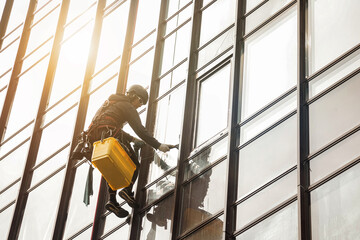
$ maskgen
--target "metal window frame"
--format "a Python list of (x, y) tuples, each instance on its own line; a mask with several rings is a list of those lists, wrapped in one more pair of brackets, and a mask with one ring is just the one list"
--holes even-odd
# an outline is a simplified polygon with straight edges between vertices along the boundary
[(8, 23), (10, 16), (14, 0), (6, 0), (6, 2), (3, 11), (2, 16), (0, 20), (0, 49), (2, 49), (3, 39), (4, 41), (5, 36), (4, 36), (6, 32)]

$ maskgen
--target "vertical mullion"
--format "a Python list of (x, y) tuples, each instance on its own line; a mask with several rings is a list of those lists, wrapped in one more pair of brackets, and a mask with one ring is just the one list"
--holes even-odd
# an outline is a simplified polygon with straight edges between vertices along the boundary
[[(30, 0), (29, 6), (24, 24), (23, 30), (21, 36), (18, 49), (10, 79), (3, 107), (0, 118), (0, 143), (3, 140), (5, 133), (7, 123), (15, 95), (18, 82), (18, 75), (20, 74), (22, 66), (22, 60), (25, 55), (26, 50), (28, 42), (30, 35), (30, 27), (32, 23), (33, 19), (33, 13), (36, 7), (37, 1), (35, 0)], [(9, 14), (10, 15), (11, 9), (9, 5)]]
[(199, 45), (200, 36), (202, 0), (197, 1), (193, 1), (193, 7), (191, 40), (190, 51), (188, 59), (188, 73), (186, 83), (186, 90), (183, 121), (180, 144), (179, 149), (180, 149), (178, 165), (178, 170), (175, 187), (175, 197), (173, 221), (171, 226), (172, 240), (176, 240), (180, 234), (181, 218), (181, 199), (182, 193), (181, 189), (184, 176), (185, 164), (185, 160), (190, 153), (192, 149), (194, 127), (195, 117), (196, 95), (196, 76), (195, 72), (197, 68), (197, 60), (198, 58), (197, 49)]
[[(84, 78), (82, 86), (81, 95), (74, 129), (73, 134), (70, 150), (69, 157), (77, 144), (77, 138), (80, 134), (83, 131), (84, 127), (89, 100), (89, 96), (88, 92), (90, 85), (91, 76), (93, 75), (96, 57), (97, 57), (97, 51), (99, 43), (104, 11), (106, 0), (98, 0), (96, 13), (91, 42)], [(66, 167), (64, 180), (60, 202), (57, 213), (57, 217), (54, 231), (53, 235), (53, 239), (62, 239), (64, 233), (67, 217), (69, 205), (70, 200), (73, 189), (73, 187), (76, 171), (75, 165), (76, 161), (74, 161), (69, 158)], [(99, 203), (102, 199), (98, 199)]]
[(121, 59), (120, 69), (119, 72), (117, 88), (116, 92), (119, 93), (124, 93), (126, 89), (127, 80), (129, 67), (129, 64), (131, 57), (132, 46), (133, 42), (136, 23), (138, 4), (139, 6), (139, 0), (130, 0), (130, 4), (128, 20), (126, 34), (125, 38), (123, 51)]
[(223, 227), (224, 233), (223, 239), (231, 239), (232, 234), (236, 229), (236, 210), (233, 204), (237, 198), (238, 174), (239, 156), (237, 148), (238, 124), (238, 116), (240, 115), (241, 107), (241, 100), (243, 76), (244, 41), (243, 37), (245, 26), (245, 20), (241, 19), (245, 12), (246, 0), (238, 0), (236, 10), (236, 20), (235, 25), (236, 33), (233, 59), (231, 87), (230, 88), (232, 92), (231, 99), (230, 113), (228, 125), (229, 127), (228, 161), (227, 177), (228, 183), (226, 197), (225, 219), (226, 223)]
[[(46, 107), (49, 94), (51, 87), (53, 76), (56, 68), (50, 67), (56, 65), (58, 57), (58, 50), (53, 48), (51, 53), (43, 90), (42, 93), (32, 134), (25, 166), (17, 199), (13, 218), (9, 234), (9, 239), (16, 239), (18, 236), (22, 221), (27, 201), (28, 195), (27, 191), (31, 183), (33, 172), (31, 169), (35, 164), (42, 132), (41, 129), (42, 117)], [(11, 105), (14, 98), (17, 85), (19, 79), (18, 76), (20, 74), (22, 66), (22, 59), (25, 53), (31, 30), (30, 28), (34, 16), (33, 13), (35, 10), (37, 4), (37, 0), (30, 0), (29, 8), (26, 19), (24, 24), (23, 33), (21, 37), (20, 44), (11, 78), (8, 93), (6, 97), (7, 104)], [(59, 21), (58, 21), (56, 34), (54, 40), (54, 45), (61, 40), (63, 33), (61, 30), (65, 19), (60, 17)], [(64, 0), (59, 14), (67, 15), (67, 0)], [(10, 109), (6, 109), (8, 118)], [(1, 132), (3, 137), (4, 132)], [(6, 123), (2, 122), (0, 125)]]
[[(7, 27), (10, 16), (10, 15), (14, 0), (7, 0), (4, 7), (2, 17), (0, 21), (0, 49), (2, 48), (2, 44), (4, 39), (3, 38), (6, 32)], [(1, 12), (1, 8), (0, 10)]]
[(309, 182), (310, 177), (309, 170), (309, 161), (306, 160), (309, 154), (309, 116), (307, 100), (308, 100), (308, 82), (306, 78), (306, 70), (307, 72), (306, 63), (306, 27), (307, 19), (306, 21), (307, 11), (307, 0), (299, 0), (298, 5), (298, 79), (297, 87), (298, 89), (298, 160), (297, 164), (298, 180), (297, 199), (298, 197), (298, 223), (299, 227), (298, 232), (298, 240), (307, 240), (311, 239), (311, 224), (310, 203)]
[[(146, 120), (146, 128), (150, 132), (154, 131), (156, 115), (156, 110), (157, 104), (156, 99), (158, 95), (159, 85), (158, 77), (160, 74), (160, 69), (161, 59), (164, 41), (163, 42), (163, 37), (165, 30), (165, 26), (164, 21), (166, 16), (167, 4), (168, 0), (161, 0), (160, 7), (159, 18), (157, 28), (155, 48), (153, 65), (151, 81), (150, 85), (148, 110)], [(146, 191), (141, 191), (146, 184), (149, 171), (149, 167), (152, 160), (153, 150), (147, 146), (141, 153), (142, 159), (147, 159), (146, 161), (142, 160), (139, 173), (136, 195), (140, 202), (140, 206), (144, 206), (146, 198)], [(137, 216), (132, 218), (131, 227), (130, 239), (138, 239), (140, 231), (141, 225), (141, 217), (136, 208), (132, 216)]]

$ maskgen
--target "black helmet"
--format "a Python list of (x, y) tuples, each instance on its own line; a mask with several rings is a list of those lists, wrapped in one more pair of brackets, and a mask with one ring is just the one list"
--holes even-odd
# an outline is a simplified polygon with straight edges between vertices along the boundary
[(133, 85), (128, 89), (127, 93), (130, 94), (134, 94), (138, 96), (138, 97), (142, 99), (144, 105), (145, 104), (146, 104), (148, 100), (148, 94), (145, 88), (140, 85), (135, 85), (137, 84)]

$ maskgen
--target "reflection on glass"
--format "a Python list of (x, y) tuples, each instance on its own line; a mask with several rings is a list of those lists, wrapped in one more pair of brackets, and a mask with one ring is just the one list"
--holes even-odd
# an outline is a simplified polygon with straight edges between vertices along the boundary
[(44, 183), (29, 193), (23, 218), (19, 234), (19, 239), (25, 239), (30, 236), (35, 239), (51, 239), (56, 220), (58, 205), (60, 199), (62, 184), (60, 184), (63, 180), (66, 171), (61, 171)]
[(96, 208), (99, 187), (100, 183), (101, 175), (96, 169), (93, 172), (93, 185), (94, 193), (90, 200), (90, 205), (86, 206), (83, 202), (84, 191), (84, 187), (86, 183), (89, 166), (86, 162), (76, 169), (76, 173), (70, 202), (64, 235), (66, 239), (70, 237), (80, 230), (85, 226), (93, 221), (94, 216)]
[(298, 240), (298, 209), (297, 202), (295, 202), (290, 205), (279, 211), (274, 214), (238, 236), (235, 240), (261, 240), (265, 239), (270, 240)]
[[(136, 24), (134, 36), (134, 40), (133, 42), (135, 43), (145, 36), (148, 33), (154, 29), (157, 28), (158, 19), (160, 7), (160, 0), (140, 0), (139, 3), (137, 13)], [(148, 10), (151, 9), (151, 11)]]
[(165, 39), (162, 53), (162, 57), (161, 74), (163, 74), (176, 64), (188, 57), (190, 45), (191, 24), (187, 22), (187, 24), (174, 33), (170, 36)]
[(134, 84), (138, 84), (143, 86), (144, 87), (148, 87), (150, 84), (152, 75), (154, 55), (154, 50), (151, 50), (151, 51), (147, 53), (141, 58), (129, 66), (129, 73), (128, 77), (127, 84), (128, 87)]
[(314, 97), (315, 95), (320, 93), (347, 75), (359, 68), (360, 64), (360, 49), (353, 54), (345, 60), (337, 64), (329, 70), (322, 74), (320, 76), (309, 82), (309, 97)]
[(181, 233), (193, 228), (198, 224), (211, 217), (211, 216), (224, 208), (225, 200), (226, 173), (226, 166), (227, 161), (220, 162), (220, 164), (209, 170), (202, 175), (197, 178), (184, 186), (184, 193), (182, 205), (182, 210)]
[(201, 153), (197, 155), (193, 158), (188, 161), (185, 166), (185, 174), (184, 180), (186, 180), (195, 175), (199, 173), (204, 169), (227, 154), (228, 139), (226, 136), (225, 138), (221, 140), (213, 145), (205, 149), (201, 150)]
[(25, 125), (36, 117), (39, 102), (41, 97), (42, 89), (45, 78), (46, 71), (49, 59), (49, 56), (39, 63), (27, 73), (20, 77), (18, 84), (7, 127), (5, 134), (5, 138), (9, 137)]
[(238, 194), (238, 199), (242, 198), (251, 192), (275, 178), (297, 164), (297, 120), (295, 115), (245, 147), (239, 151), (239, 171)]
[(173, 195), (167, 198), (161, 202), (152, 207), (147, 211), (146, 210), (145, 215), (142, 220), (142, 228), (141, 233), (140, 240), (155, 240), (159, 239), (163, 240), (170, 239), (171, 235), (171, 231), (172, 219), (174, 204), (174, 199)]
[(198, 68), (200, 68), (208, 62), (217, 56), (222, 53), (230, 47), (232, 46), (235, 38), (234, 35), (234, 28), (232, 28), (220, 36), (215, 40), (203, 49), (198, 53)]
[(360, 132), (357, 132), (331, 148), (310, 161), (310, 183), (312, 184), (351, 161), (360, 156)]
[(2, 212), (0, 214), (0, 223), (1, 221), (0, 228), (0, 239), (7, 239), (10, 228), (11, 222), (13, 217), (13, 213), (15, 209), (15, 204), (14, 204)]
[(297, 194), (297, 172), (293, 171), (279, 180), (267, 187), (263, 190), (253, 196), (245, 201), (241, 203), (237, 206), (237, 215), (236, 228), (239, 229), (243, 228), (244, 226), (267, 212), (276, 206), (287, 200)]
[[(309, 73), (312, 74), (332, 61), (356, 45), (360, 42), (360, 29), (356, 23), (360, 22), (360, 15), (358, 9), (360, 9), (360, 1), (356, 0), (341, 1), (321, 0), (311, 0), (309, 3), (309, 34), (311, 35), (309, 47), (311, 47), (309, 53)], [(336, 34), (333, 33), (336, 28)]]
[[(201, 46), (223, 30), (232, 24), (235, 20), (235, 10), (236, 0), (220, 0), (222, 1), (217, 1), (209, 7), (205, 9), (202, 13), (200, 36), (200, 46)], [(220, 13), (227, 13), (225, 14), (218, 14)]]
[(222, 240), (223, 230), (222, 232), (224, 220), (224, 216), (223, 215), (218, 218), (212, 221), (199, 230), (192, 234), (188, 237), (184, 238), (184, 240), (198, 240), (202, 239), (211, 240)]
[(231, 65), (227, 64), (226, 66), (219, 70), (208, 78), (204, 80), (200, 83), (198, 116), (197, 129), (196, 140), (197, 146), (204, 142), (227, 127), (228, 113), (229, 91), (230, 73)]
[(291, 0), (271, 0), (269, 1), (268, 1), (258, 9), (246, 18), (245, 25), (246, 23), (245, 30), (245, 34), (249, 33), (250, 32), (277, 12), (281, 9), (287, 4), (291, 2)]
[(165, 194), (174, 189), (177, 172), (177, 168), (158, 181), (156, 183), (146, 190), (146, 194), (147, 198), (146, 203), (149, 204), (153, 202), (158, 199)]
[(314, 152), (325, 145), (359, 124), (360, 114), (360, 109), (357, 104), (360, 100), (359, 90), (360, 88), (360, 73), (353, 78), (349, 80), (325, 96), (313, 103), (309, 107), (309, 117), (310, 139), (310, 153)]
[(311, 192), (311, 209), (312, 239), (322, 240), (333, 239), (357, 239), (360, 235), (360, 211), (359, 198), (360, 200), (360, 164), (358, 164), (351, 168), (334, 179), (331, 180), (315, 190)]
[[(111, 61), (122, 54), (126, 31), (129, 9), (130, 1), (127, 1), (109, 15), (104, 18), (102, 25), (99, 45), (96, 62), (95, 68), (95, 72), (102, 68)], [(116, 66), (119, 70), (120, 65)]]
[(256, 33), (245, 40), (244, 75), (242, 114), (241, 119), (243, 120), (250, 116), (276, 98), (296, 85), (297, 75), (297, 16), (296, 8), (293, 7), (275, 20)]
[[(154, 137), (160, 141), (165, 143), (174, 145), (179, 144), (180, 138), (181, 126), (183, 110), (184, 100), (185, 87), (183, 85), (167, 96), (162, 99), (158, 102), (155, 126)], [(164, 172), (177, 165), (178, 149), (175, 148), (166, 153), (163, 153), (157, 150), (154, 155), (154, 160), (150, 166), (150, 171), (149, 180), (150, 182), (161, 176)]]
[(298, 93), (294, 92), (261, 114), (254, 119), (242, 126), (240, 130), (240, 144), (243, 144), (270, 126), (284, 117), (292, 111), (296, 109), (297, 105), (297, 94)]

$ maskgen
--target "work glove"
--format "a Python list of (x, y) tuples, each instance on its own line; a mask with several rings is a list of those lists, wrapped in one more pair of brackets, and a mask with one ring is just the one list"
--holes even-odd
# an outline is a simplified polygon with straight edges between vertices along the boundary
[(170, 149), (168, 145), (166, 144), (161, 144), (158, 149), (163, 152), (164, 152), (164, 153), (169, 151)]

